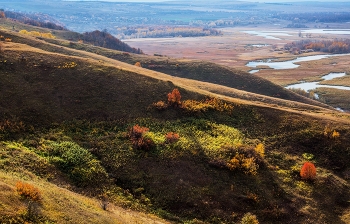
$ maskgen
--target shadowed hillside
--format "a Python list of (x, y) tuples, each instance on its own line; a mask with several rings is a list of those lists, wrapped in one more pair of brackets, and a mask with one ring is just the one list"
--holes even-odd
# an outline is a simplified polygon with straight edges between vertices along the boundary
[[(288, 100), (296, 95), (252, 75), (203, 62), (183, 62), (160, 57), (136, 56), (59, 39), (49, 41), (2, 30), (0, 34), (12, 41), (1, 41), (0, 78), (0, 189), (0, 223), (72, 223), (82, 221), (108, 223), (162, 223), (167, 221), (175, 223), (240, 223), (247, 220), (263, 223), (340, 223), (349, 223), (350, 119), (348, 114), (340, 113), (321, 104), (308, 105), (305, 99), (300, 97), (300, 102)], [(306, 160), (316, 165), (317, 175), (306, 178), (300, 175), (301, 168)], [(28, 183), (41, 193), (40, 200), (18, 189), (18, 181)], [(113, 54), (124, 57), (127, 63), (113, 59)], [(257, 83), (261, 85), (254, 93), (248, 91)], [(136, 58), (145, 68), (133, 65)], [(273, 97), (276, 93), (284, 95), (286, 99)], [(160, 72), (150, 70), (152, 64)], [(98, 50), (99, 54), (91, 53)]]

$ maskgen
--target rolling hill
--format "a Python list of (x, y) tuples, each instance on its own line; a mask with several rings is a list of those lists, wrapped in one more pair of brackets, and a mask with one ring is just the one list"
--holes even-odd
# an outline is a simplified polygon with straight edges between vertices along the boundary
[[(349, 172), (350, 118), (348, 114), (340, 113), (326, 105), (302, 97), (262, 79), (240, 71), (200, 61), (182, 61), (169, 58), (125, 53), (63, 39), (56, 33), (57, 39), (49, 39), (24, 35), (6, 28), (6, 20), (2, 20), (0, 35), (9, 40), (1, 42), (0, 77), (0, 183), (1, 193), (0, 214), (2, 223), (20, 223), (25, 221), (35, 223), (79, 223), (83, 219), (87, 223), (166, 223), (235, 223), (257, 219), (262, 223), (348, 223), (350, 216)], [(18, 195), (17, 181), (26, 182), (38, 188), (42, 196), (40, 204)], [(300, 168), (306, 160), (315, 163), (318, 175), (313, 180), (303, 180), (300, 176)], [(178, 89), (182, 97), (171, 103), (166, 102), (174, 89)], [(76, 35), (67, 31), (57, 31), (70, 36)], [(103, 210), (103, 203), (107, 198), (109, 203)], [(17, 24), (29, 30), (34, 27)], [(139, 61), (144, 68), (135, 65)], [(45, 29), (40, 28), (40, 32), (49, 32)], [(33, 210), (29, 201), (36, 206)]]

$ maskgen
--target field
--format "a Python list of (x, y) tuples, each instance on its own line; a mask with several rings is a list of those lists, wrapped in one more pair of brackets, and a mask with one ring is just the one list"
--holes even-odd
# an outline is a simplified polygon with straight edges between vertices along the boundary
[[(290, 42), (308, 39), (332, 40), (336, 38), (347, 38), (349, 34), (345, 35), (335, 34), (311, 34), (311, 38), (307, 38), (308, 30), (302, 31), (303, 37), (299, 37), (299, 29), (276, 28), (268, 27), (242, 27), (221, 29), (223, 35), (215, 37), (175, 38), (137, 39), (125, 40), (130, 46), (141, 48), (147, 54), (152, 55), (154, 54), (190, 60), (197, 59), (213, 62), (245, 71), (255, 70), (245, 65), (251, 61), (272, 59), (276, 61), (287, 61), (302, 56), (323, 54), (318, 52), (304, 53), (297, 55), (292, 54), (281, 49), (285, 44)], [(319, 80), (321, 76), (325, 75), (331, 72), (345, 72), (349, 74), (350, 56), (333, 57), (312, 61), (298, 63), (300, 66), (294, 69), (283, 69), (277, 70), (266, 67), (259, 67), (260, 71), (254, 74), (260, 77), (267, 79), (279, 85), (284, 86), (302, 81), (314, 81)], [(337, 85), (342, 85), (349, 86), (348, 77), (340, 79), (335, 79), (327, 82), (328, 84), (333, 83)], [(264, 37), (246, 33), (245, 31), (256, 31), (257, 29), (275, 38), (268, 39)], [(350, 105), (345, 104), (346, 110), (350, 109)], [(350, 25), (344, 24), (343, 28), (347, 28)], [(348, 93), (340, 90), (345, 95)]]

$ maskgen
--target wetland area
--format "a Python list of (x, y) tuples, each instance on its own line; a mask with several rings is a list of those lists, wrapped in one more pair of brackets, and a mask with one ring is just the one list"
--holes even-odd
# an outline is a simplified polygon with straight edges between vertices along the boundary
[(285, 87), (296, 84), (303, 86), (307, 83), (313, 83), (313, 87), (318, 88), (314, 91), (321, 97), (322, 101), (336, 108), (342, 108), (346, 111), (350, 111), (350, 75), (346, 75), (342, 77), (329, 80), (322, 80), (323, 76), (332, 73), (350, 74), (350, 54), (327, 54), (320, 52), (313, 52), (298, 54), (293, 54), (284, 50), (285, 44), (295, 41), (306, 40), (325, 40), (344, 39), (350, 37), (350, 29), (346, 26), (342, 29), (300, 29), (278, 28), (274, 26), (267, 26), (258, 29), (254, 26), (245, 28), (221, 28), (222, 36), (195, 37), (183, 38), (179, 37), (175, 38), (151, 38), (129, 39), (124, 41), (133, 47), (141, 48), (146, 54), (153, 55), (153, 54), (179, 58), (185, 60), (205, 60), (242, 70), (267, 79), (277, 84)]

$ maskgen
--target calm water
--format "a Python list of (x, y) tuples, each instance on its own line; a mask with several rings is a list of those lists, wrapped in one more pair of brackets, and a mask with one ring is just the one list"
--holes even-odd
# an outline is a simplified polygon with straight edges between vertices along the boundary
[(257, 69), (255, 70), (250, 70), (249, 73), (253, 74), (257, 72), (259, 72), (259, 70)]
[(346, 35), (350, 35), (350, 29), (311, 29), (309, 30), (304, 30), (300, 31), (303, 33), (320, 34), (337, 34)]
[(274, 36), (293, 36), (282, 31), (240, 31), (243, 32), (249, 34), (258, 36), (263, 37), (267, 39), (282, 40), (279, 38)]
[(287, 61), (277, 62), (271, 61), (273, 60), (261, 61), (252, 61), (246, 64), (246, 66), (250, 67), (255, 68), (258, 66), (267, 66), (274, 69), (291, 69), (299, 67), (300, 65), (294, 63), (309, 61), (318, 60), (331, 57), (339, 56), (343, 56), (350, 55), (350, 54), (332, 54), (330, 55), (315, 55), (311, 56), (299, 57), (293, 60)]
[[(323, 85), (318, 82), (305, 82), (296, 84), (290, 85), (285, 87), (289, 89), (295, 88), (293, 89), (302, 89), (307, 92), (308, 92), (311, 90), (322, 87), (333, 88), (339, 89), (342, 90), (350, 90), (350, 87), (344, 86), (343, 86)], [(320, 77), (324, 80), (333, 80), (331, 79), (342, 77), (346, 75), (346, 73), (331, 73), (322, 77)]]

